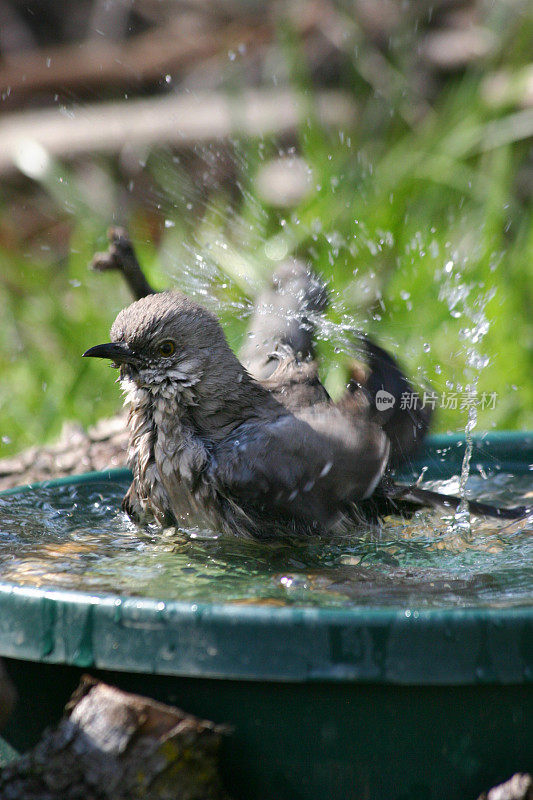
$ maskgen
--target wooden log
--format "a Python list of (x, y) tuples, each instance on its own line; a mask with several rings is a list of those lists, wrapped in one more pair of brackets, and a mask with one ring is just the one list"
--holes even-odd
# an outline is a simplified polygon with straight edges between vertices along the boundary
[(221, 736), (227, 729), (152, 700), (124, 692), (85, 676), (66, 708), (64, 716), (55, 729), (47, 729), (35, 748), (17, 760), (8, 764), (0, 773), (0, 797), (11, 800), (135, 800), (146, 798), (154, 800), (223, 800), (227, 798), (218, 774), (218, 754)]
[(124, 86), (142, 86), (145, 82), (161, 80), (168, 73), (184, 67), (189, 63), (208, 58), (241, 44), (250, 45), (271, 35), (262, 25), (255, 28), (248, 25), (229, 25), (223, 30), (188, 24), (180, 14), (166, 24), (121, 42), (104, 39), (72, 43), (9, 54), (9, 58), (0, 64), (0, 91), (19, 100), (39, 92), (63, 92), (81, 87)]
[(121, 414), (114, 417), (101, 420), (86, 431), (81, 426), (74, 423), (65, 422), (59, 438), (55, 444), (31, 447), (11, 457), (0, 460), (0, 491), (31, 483), (93, 471), (117, 468), (126, 466), (126, 452), (128, 437), (125, 415)]
[(191, 146), (198, 142), (209, 142), (236, 137), (282, 135), (295, 132), (311, 110), (326, 125), (341, 127), (353, 124), (355, 110), (353, 102), (345, 93), (333, 90), (323, 91), (308, 97), (291, 90), (250, 90), (234, 97), (212, 92), (158, 96), (150, 99), (102, 103), (78, 107), (67, 115), (58, 108), (7, 115), (0, 120), (0, 175), (19, 169), (34, 178), (45, 178), (52, 158), (68, 158), (95, 153), (119, 154), (125, 146), (134, 150), (158, 145)]
[(477, 800), (533, 800), (533, 779), (531, 775), (523, 773), (516, 773), (507, 781), (494, 787), (487, 792), (482, 793)]

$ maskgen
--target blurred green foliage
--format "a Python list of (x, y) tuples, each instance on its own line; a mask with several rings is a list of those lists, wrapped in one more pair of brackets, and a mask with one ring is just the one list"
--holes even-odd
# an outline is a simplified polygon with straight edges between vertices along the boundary
[[(141, 262), (156, 286), (178, 285), (218, 311), (233, 347), (237, 348), (245, 330), (250, 298), (266, 283), (279, 258), (298, 254), (329, 281), (332, 303), (319, 341), (325, 381), (334, 394), (344, 384), (350, 329), (363, 328), (398, 356), (410, 373), (437, 391), (463, 391), (476, 380), (478, 392), (497, 393), (496, 408), (480, 412), (478, 428), (533, 428), (532, 298), (533, 230), (529, 196), (520, 196), (520, 176), (532, 154), (533, 109), (489, 108), (480, 95), (481, 72), (475, 68), (450, 81), (421, 120), (410, 118), (402, 90), (396, 98), (380, 98), (361, 80), (357, 57), (347, 58), (345, 87), (353, 92), (359, 115), (351, 130), (325, 131), (313, 116), (313, 93), (298, 56), (298, 44), (285, 32), (282, 43), (294, 84), (309, 100), (295, 145), (281, 148), (275, 140), (234, 141), (230, 149), (232, 182), (216, 181), (209, 189), (201, 177), (221, 155), (219, 146), (200, 148), (191, 156), (151, 151), (141, 172), (152, 188), (149, 197), (130, 212), (128, 222)], [(97, 158), (92, 166), (106, 186), (109, 204), (95, 202), (83, 173), (74, 165), (52, 164), (38, 187), (40, 201), (69, 226), (62, 255), (48, 244), (47, 229), (29, 245), (0, 236), (1, 285), (0, 370), (0, 456), (55, 437), (66, 418), (88, 424), (117, 410), (120, 400), (113, 373), (101, 363), (79, 358), (87, 347), (106, 340), (113, 317), (130, 299), (118, 276), (90, 273), (87, 266), (95, 250), (106, 248), (105, 229), (111, 222), (109, 207), (121, 208), (124, 187), (113, 163)], [(309, 168), (310, 192), (291, 210), (275, 209), (259, 193), (257, 176), (266, 162), (282, 154), (289, 170), (299, 154)], [(464, 429), (467, 410), (438, 410), (435, 429)], [(531, 57), (520, 36), (514, 48), (503, 43), (499, 62), (519, 66)], [(489, 361), (480, 371), (467, 364), (470, 346)], [(10, 212), (8, 196), (0, 207), (0, 219)], [(154, 218), (158, 219), (158, 235), (153, 243)]]

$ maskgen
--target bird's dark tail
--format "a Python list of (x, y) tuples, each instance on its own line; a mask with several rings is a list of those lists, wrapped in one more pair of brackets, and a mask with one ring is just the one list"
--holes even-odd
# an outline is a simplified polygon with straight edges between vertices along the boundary
[[(426, 506), (449, 511), (458, 509), (461, 501), (459, 497), (448, 495), (416, 486), (404, 486), (396, 484), (392, 484), (384, 490), (386, 495), (401, 512), (402, 505), (415, 506)], [(508, 507), (499, 507), (473, 500), (467, 500), (468, 510), (475, 515), (497, 518), (504, 520), (514, 520), (526, 517), (533, 512), (531, 507), (524, 506)]]
[(391, 443), (390, 466), (394, 467), (405, 463), (419, 448), (428, 430), (432, 414), (431, 404), (424, 403), (392, 356), (363, 333), (357, 332), (357, 339), (363, 346), (365, 352), (368, 370), (368, 374), (362, 385), (356, 380), (349, 387), (349, 391), (354, 392), (363, 388), (368, 395), (371, 403), (373, 416), (387, 434)]

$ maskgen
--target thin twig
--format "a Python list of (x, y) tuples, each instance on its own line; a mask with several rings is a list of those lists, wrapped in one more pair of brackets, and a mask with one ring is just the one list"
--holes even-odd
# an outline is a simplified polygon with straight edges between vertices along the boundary
[(125, 228), (113, 227), (108, 230), (108, 238), (110, 243), (108, 251), (101, 253), (96, 253), (91, 263), (91, 268), (97, 271), (104, 271), (115, 270), (122, 273), (135, 299), (139, 299), (155, 292), (148, 282), (136, 257), (131, 241)]

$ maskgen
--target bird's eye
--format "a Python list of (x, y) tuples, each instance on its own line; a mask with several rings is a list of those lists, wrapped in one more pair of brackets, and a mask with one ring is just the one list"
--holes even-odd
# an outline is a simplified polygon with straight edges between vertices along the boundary
[(160, 355), (164, 357), (168, 357), (174, 354), (175, 350), (175, 343), (171, 340), (165, 340), (159, 344), (158, 349)]

